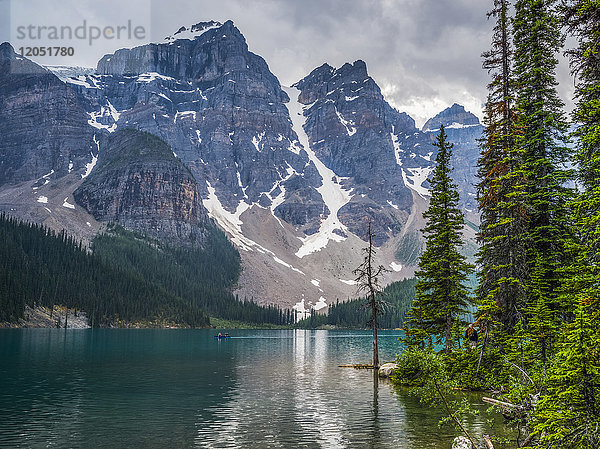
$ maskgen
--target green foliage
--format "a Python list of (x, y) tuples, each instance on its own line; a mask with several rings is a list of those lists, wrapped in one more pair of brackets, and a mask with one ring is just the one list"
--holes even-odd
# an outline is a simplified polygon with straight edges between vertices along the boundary
[(262, 307), (246, 299), (242, 301), (237, 300), (231, 293), (240, 273), (240, 261), (239, 254), (221, 231), (215, 228), (207, 228), (208, 235), (207, 240), (208, 244), (201, 248), (174, 247), (149, 240), (139, 234), (129, 231), (118, 225), (110, 225), (107, 232), (96, 237), (92, 245), (94, 254), (106, 263), (132, 273), (149, 283), (153, 283), (204, 310), (214, 317), (251, 323), (268, 323), (282, 325), (292, 323), (294, 318), (289, 311), (285, 311), (275, 306)]
[(445, 407), (448, 413), (439, 423), (439, 425), (454, 424), (457, 429), (461, 429), (472, 440), (459, 422), (467, 416), (477, 414), (466, 398), (457, 398), (455, 393), (457, 384), (448, 374), (448, 369), (444, 355), (436, 352), (431, 348), (425, 348), (409, 347), (396, 361), (398, 368), (392, 378), (393, 382), (398, 385), (411, 387), (410, 394), (417, 396), (424, 405), (431, 407)]
[[(364, 307), (365, 299), (359, 298), (328, 305), (328, 314), (313, 314), (309, 317), (298, 322), (296, 327), (309, 329), (327, 325), (342, 328), (365, 328), (369, 319), (369, 311)], [(378, 319), (379, 327), (385, 329), (394, 329), (402, 326), (410, 309), (415, 296), (415, 289), (416, 279), (412, 278), (389, 284), (383, 291), (382, 296), (388, 305)]]
[[(430, 348), (420, 348), (414, 347), (409, 347), (397, 358), (396, 362), (398, 367), (392, 379), (397, 385), (416, 387), (423, 387), (434, 379), (440, 384), (449, 385), (450, 381), (448, 376), (444, 357)], [(429, 397), (431, 392), (426, 395)]]
[(431, 181), (431, 198), (429, 208), (423, 215), (427, 220), (427, 224), (423, 231), (426, 239), (426, 249), (420, 259), (417, 275), (416, 294), (406, 332), (407, 343), (423, 345), (444, 341), (445, 351), (450, 351), (457, 341), (461, 333), (465, 315), (471, 302), (466, 284), (469, 273), (474, 269), (460, 253), (458, 249), (462, 245), (461, 232), (464, 225), (464, 217), (458, 206), (459, 196), (456, 185), (450, 177), (451, 168), (450, 164), (452, 144), (447, 143), (444, 127), (440, 126), (440, 132), (434, 145), (439, 149), (436, 159), (436, 164)]
[(587, 301), (582, 301), (577, 308), (575, 321), (568, 326), (562, 336), (561, 348), (555, 359), (548, 380), (548, 393), (542, 397), (536, 411), (536, 431), (543, 436), (542, 443), (550, 447), (558, 447), (568, 449), (590, 449), (600, 447), (600, 331), (598, 325), (600, 314), (597, 308)]
[(477, 292), (477, 298), (480, 306), (478, 316), (489, 325), (502, 325), (505, 331), (510, 331), (519, 318), (515, 311), (525, 303), (524, 292), (527, 270), (527, 260), (522, 238), (526, 225), (527, 215), (524, 203), (523, 181), (519, 166), (523, 154), (516, 145), (517, 133), (516, 123), (517, 119), (514, 103), (515, 87), (513, 71), (513, 48), (511, 40), (511, 26), (508, 14), (509, 5), (507, 0), (494, 0), (493, 9), (487, 16), (496, 18), (491, 49), (483, 54), (483, 66), (492, 74), (492, 80), (488, 86), (489, 93), (484, 110), (484, 135), (480, 142), (481, 154), (478, 163), (478, 195), (481, 221), (478, 239), (481, 246), (478, 257), (480, 283)]
[(573, 192), (564, 186), (572, 174), (561, 166), (570, 158), (570, 151), (565, 143), (567, 126), (564, 116), (563, 105), (556, 90), (557, 83), (555, 73), (557, 62), (556, 55), (563, 44), (555, 0), (518, 0), (515, 5), (514, 31), (515, 35), (515, 71), (517, 86), (518, 127), (522, 131), (516, 142), (523, 154), (519, 167), (524, 181), (523, 188), (528, 219), (527, 226), (522, 235), (522, 244), (526, 246), (528, 263), (525, 289), (526, 295), (524, 330), (530, 332), (530, 346), (537, 346), (537, 357), (545, 363), (552, 349), (551, 344), (557, 333), (557, 323), (563, 319), (566, 311), (559, 299), (561, 268), (568, 264), (566, 247), (569, 239), (569, 216), (567, 204)]
[(563, 281), (560, 302), (569, 308), (571, 321), (564, 329), (558, 342), (558, 351), (549, 371), (547, 393), (541, 399), (535, 415), (535, 429), (541, 437), (541, 444), (545, 447), (589, 449), (600, 447), (600, 325), (600, 260), (599, 256), (600, 239), (600, 100), (600, 2), (592, 0), (571, 0), (564, 3), (564, 11), (569, 32), (577, 39), (578, 46), (569, 52), (573, 70), (577, 75), (575, 95), (577, 102), (573, 115), (576, 125), (578, 177), (582, 190), (572, 203), (575, 238), (567, 248), (572, 261), (562, 269)]
[(37, 305), (50, 307), (60, 304), (85, 311), (93, 326), (110, 325), (120, 320), (129, 322), (152, 321), (171, 322), (194, 327), (205, 326), (209, 324), (207, 315), (198, 307), (155, 284), (146, 282), (135, 273), (109, 263), (95, 255), (89, 254), (85, 248), (64, 232), (56, 233), (38, 225), (23, 223), (1, 214), (0, 219), (0, 320), (13, 321), (22, 318), (25, 304), (33, 307)]

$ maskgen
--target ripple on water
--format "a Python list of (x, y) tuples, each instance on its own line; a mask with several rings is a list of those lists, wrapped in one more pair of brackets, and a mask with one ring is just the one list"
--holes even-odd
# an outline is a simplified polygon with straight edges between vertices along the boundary
[[(375, 386), (371, 371), (338, 368), (341, 363), (364, 363), (370, 360), (371, 340), (369, 332), (315, 331), (229, 331), (235, 338), (225, 341), (215, 341), (211, 330), (0, 330), (0, 447), (23, 447), (272, 448), (449, 448), (455, 432), (437, 430), (438, 413), (422, 407), (404, 391), (396, 391), (388, 382), (380, 381)], [(383, 332), (380, 337), (382, 359), (391, 360), (401, 349), (397, 342), (398, 332)], [(479, 430), (486, 420), (484, 415), (468, 423), (470, 430)]]

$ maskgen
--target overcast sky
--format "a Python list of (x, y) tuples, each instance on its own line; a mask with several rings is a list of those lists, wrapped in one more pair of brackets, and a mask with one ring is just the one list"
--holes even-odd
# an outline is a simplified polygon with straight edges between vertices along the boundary
[[(119, 48), (161, 39), (177, 30), (181, 26), (209, 20), (225, 21), (231, 19), (245, 36), (251, 51), (263, 57), (283, 85), (293, 84), (325, 61), (335, 67), (360, 59), (365, 61), (370, 74), (381, 88), (387, 100), (398, 110), (408, 112), (420, 124), (454, 102), (462, 104), (470, 111), (481, 116), (481, 104), (485, 99), (488, 76), (481, 68), (481, 53), (488, 48), (492, 24), (485, 17), (492, 0), (93, 0), (12, 0), (10, 35), (0, 19), (0, 38), (11, 41), (16, 49), (24, 45), (39, 45), (44, 40), (18, 39), (17, 27), (30, 25), (79, 26), (86, 20), (87, 25), (110, 26), (126, 25), (131, 19), (133, 26), (142, 26), (147, 33), (145, 39), (97, 39), (91, 45), (84, 41), (65, 42), (76, 48), (74, 57), (31, 58), (41, 63), (94, 66), (100, 57)], [(559, 70), (559, 77), (563, 82), (561, 92), (565, 100), (570, 96), (571, 86), (567, 68), (564, 64)], [(0, 18), (7, 4), (10, 0), (0, 0)]]

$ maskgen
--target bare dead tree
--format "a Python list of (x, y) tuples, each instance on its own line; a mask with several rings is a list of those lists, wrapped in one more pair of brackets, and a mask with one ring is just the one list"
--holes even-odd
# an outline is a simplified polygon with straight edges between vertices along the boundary
[(381, 265), (374, 267), (374, 260), (376, 253), (375, 247), (373, 243), (373, 234), (371, 228), (371, 222), (369, 222), (367, 231), (368, 243), (368, 247), (364, 248), (365, 255), (364, 260), (353, 272), (359, 293), (366, 293), (366, 298), (365, 307), (371, 309), (371, 316), (370, 323), (373, 333), (373, 366), (376, 371), (379, 367), (378, 340), (377, 338), (378, 322), (378, 316), (386, 310), (388, 303), (382, 299), (383, 288), (380, 283), (380, 278), (384, 273), (389, 271)]

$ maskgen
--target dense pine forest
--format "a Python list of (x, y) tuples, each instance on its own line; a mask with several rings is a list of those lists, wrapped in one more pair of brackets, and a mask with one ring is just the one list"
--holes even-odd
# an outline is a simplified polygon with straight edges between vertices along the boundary
[[(327, 314), (320, 314), (312, 313), (310, 317), (298, 322), (296, 327), (305, 328), (314, 328), (327, 325), (343, 328), (366, 328), (370, 319), (371, 311), (365, 305), (366, 301), (363, 297), (342, 302), (337, 302), (329, 306)], [(402, 326), (409, 311), (415, 295), (416, 279), (409, 279), (392, 283), (383, 290), (381, 297), (387, 304), (386, 310), (378, 318), (379, 327), (385, 329), (394, 329)]]
[(239, 256), (223, 234), (217, 231), (205, 250), (172, 248), (147, 239), (116, 225), (111, 225), (91, 243), (93, 253), (64, 232), (58, 233), (34, 224), (23, 223), (3, 214), (0, 218), (0, 321), (14, 321), (24, 317), (24, 305), (52, 307), (59, 304), (86, 312), (91, 326), (110, 326), (120, 323), (155, 322), (196, 327), (209, 326), (208, 314), (217, 317), (255, 323), (287, 324), (294, 320), (290, 313), (275, 307), (261, 307), (249, 300), (239, 301), (229, 292), (239, 276)]
[(210, 316), (253, 323), (286, 324), (293, 322), (291, 313), (274, 306), (259, 306), (253, 302), (253, 298), (237, 298), (232, 295), (231, 291), (238, 279), (241, 267), (239, 254), (221, 231), (213, 228), (207, 241), (211, 243), (202, 249), (196, 248), (173, 247), (150, 240), (141, 235), (114, 224), (108, 227), (106, 232), (97, 236), (92, 243), (93, 254), (105, 263), (133, 273), (146, 281), (151, 282), (206, 311)]
[(24, 317), (24, 305), (52, 307), (59, 304), (85, 311), (92, 326), (112, 325), (118, 320), (131, 322), (160, 319), (195, 327), (208, 326), (209, 318), (199, 307), (167, 291), (155, 283), (149, 283), (134, 272), (109, 264), (87, 251), (81, 244), (63, 232), (57, 233), (34, 224), (23, 223), (2, 214), (0, 218), (0, 321), (13, 321)]
[[(470, 295), (464, 280), (469, 268), (459, 257), (461, 213), (455, 209), (456, 187), (450, 182), (434, 182), (451, 176), (451, 163), (436, 167), (425, 235), (427, 249), (421, 258), (415, 304), (408, 316), (406, 337), (407, 351), (400, 357), (396, 383), (417, 387), (424, 402), (446, 407), (450, 419), (460, 428), (460, 417), (468, 412), (468, 404), (456, 404), (452, 411), (447, 398), (456, 387), (493, 391), (505, 416), (520, 430), (516, 447), (582, 449), (600, 448), (600, 157), (600, 3), (588, 0), (555, 1), (551, 0), (494, 0), (489, 17), (495, 21), (491, 49), (483, 54), (483, 66), (491, 75), (481, 145), (478, 193), (481, 222), (479, 237), (478, 272), (479, 283), (475, 296)], [(557, 55), (564, 50), (565, 29), (578, 46), (566, 50), (574, 77), (576, 106), (570, 123), (576, 130), (570, 134), (563, 103), (557, 92)], [(463, 321), (472, 301), (477, 307), (474, 323)], [(437, 141), (450, 151), (442, 129)], [(474, 447), (480, 437), (469, 434), (461, 428)]]

